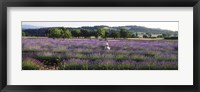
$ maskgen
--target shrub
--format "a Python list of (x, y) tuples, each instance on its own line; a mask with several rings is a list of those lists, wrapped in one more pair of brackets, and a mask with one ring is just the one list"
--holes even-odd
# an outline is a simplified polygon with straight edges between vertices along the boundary
[(25, 70), (40, 70), (41, 68), (41, 66), (35, 62), (33, 61), (22, 61), (22, 69)]

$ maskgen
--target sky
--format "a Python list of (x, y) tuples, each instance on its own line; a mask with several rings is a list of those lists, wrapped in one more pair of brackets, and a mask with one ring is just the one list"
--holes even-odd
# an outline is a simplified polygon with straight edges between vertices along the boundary
[(174, 21), (172, 22), (166, 21), (168, 22), (145, 22), (141, 21), (133, 22), (108, 22), (104, 21), (94, 22), (90, 21), (86, 22), (82, 21), (83, 22), (77, 21), (78, 22), (74, 21), (63, 22), (59, 21), (61, 22), (55, 22), (51, 21), (47, 22), (41, 22), (33, 21), (31, 22), (22, 22), (22, 25), (30, 25), (34, 26), (47, 27), (75, 27), (90, 26), (95, 26), (104, 25), (112, 27), (123, 26), (129, 26), (131, 25), (142, 26), (150, 28), (156, 28), (165, 29), (173, 31), (178, 31), (178, 26), (179, 28), (178, 22)]

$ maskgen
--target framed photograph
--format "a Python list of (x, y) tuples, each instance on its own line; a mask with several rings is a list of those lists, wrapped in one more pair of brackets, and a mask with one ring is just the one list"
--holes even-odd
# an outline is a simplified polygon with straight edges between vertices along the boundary
[(0, 87), (2, 92), (33, 91), (71, 91), (113, 91), (156, 92), (167, 92), (171, 91), (176, 92), (198, 92), (199, 90), (199, 49), (199, 14), (200, 7), (199, 0), (159, 0), (114, 0), (64, 0), (36, 0), (32, 1), (20, 0), (8, 0), (1, 2), (1, 18), (0, 25), (1, 31), (0, 42), (1, 46), (0, 53), (0, 74)]

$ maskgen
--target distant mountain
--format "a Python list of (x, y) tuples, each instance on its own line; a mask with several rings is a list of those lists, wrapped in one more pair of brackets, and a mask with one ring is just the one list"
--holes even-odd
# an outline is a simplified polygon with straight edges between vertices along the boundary
[(135, 32), (141, 32), (145, 33), (158, 34), (162, 34), (167, 33), (172, 34), (175, 32), (171, 30), (162, 29), (158, 28), (149, 28), (141, 26), (122, 26), (122, 28), (124, 28), (130, 31)]
[[(100, 28), (104, 28), (108, 29), (112, 31), (120, 31), (121, 29), (125, 29), (133, 33), (140, 32), (145, 33), (158, 34), (162, 34), (166, 33), (173, 34), (175, 33), (175, 31), (163, 29), (155, 28), (149, 28), (141, 26), (132, 25), (128, 26), (124, 26), (112, 27), (102, 25), (102, 26), (87, 27), (80, 27), (80, 29), (95, 30), (96, 30)], [(72, 29), (74, 28), (69, 28)]]
[(22, 25), (22, 29), (34, 29), (45, 28), (40, 26), (27, 25)]

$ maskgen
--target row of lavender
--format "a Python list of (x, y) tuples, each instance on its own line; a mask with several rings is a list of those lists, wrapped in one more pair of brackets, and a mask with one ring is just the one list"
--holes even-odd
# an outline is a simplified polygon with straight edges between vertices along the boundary
[(39, 38), (23, 38), (22, 41), (23, 55), (22, 68), (25, 70), (38, 70), (42, 69), (47, 70), (47, 69), (72, 70), (178, 70), (178, 44), (177, 40), (127, 40), (129, 39), (123, 40), (109, 40), (109, 45), (111, 48), (109, 51), (104, 49), (105, 44), (105, 40), (89, 39), (71, 39), (65, 40), (61, 39)]

